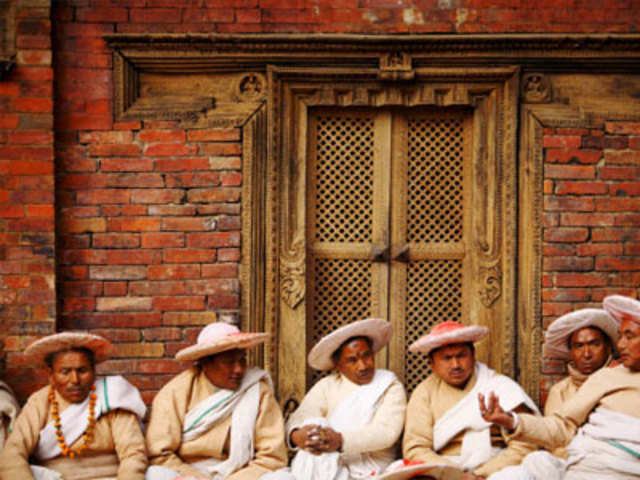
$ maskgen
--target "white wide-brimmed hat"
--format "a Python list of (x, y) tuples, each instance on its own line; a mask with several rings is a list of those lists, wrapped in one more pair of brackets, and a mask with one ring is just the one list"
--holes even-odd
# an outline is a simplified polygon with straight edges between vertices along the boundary
[(382, 319), (371, 318), (350, 323), (334, 331), (320, 340), (311, 350), (308, 355), (308, 362), (311, 367), (317, 370), (328, 370), (334, 368), (334, 362), (332, 358), (333, 353), (347, 340), (354, 337), (363, 336), (372, 340), (372, 349), (375, 354), (381, 349), (388, 344), (392, 333), (392, 327), (390, 323)]
[(199, 333), (196, 344), (181, 350), (176, 353), (176, 359), (184, 361), (196, 360), (211, 355), (234, 349), (247, 349), (263, 343), (270, 335), (262, 332), (256, 333), (241, 332), (236, 326), (222, 322), (215, 322), (207, 326)]
[(640, 323), (640, 301), (637, 300), (630, 297), (619, 295), (612, 295), (604, 298), (603, 303), (603, 308), (613, 316), (616, 320), (621, 321), (627, 319)]
[(612, 347), (617, 342), (618, 336), (618, 323), (607, 311), (602, 309), (587, 308), (577, 310), (561, 316), (550, 324), (545, 334), (545, 343), (543, 347), (544, 356), (553, 358), (568, 359), (571, 351), (568, 346), (568, 340), (573, 333), (584, 328), (592, 327), (596, 327), (603, 331), (609, 338), (612, 343)]
[(390, 465), (384, 473), (376, 477), (375, 480), (407, 480), (421, 475), (430, 476), (438, 480), (458, 480), (463, 477), (464, 471), (460, 468), (455, 466), (444, 464), (428, 464), (424, 462), (420, 462), (404, 460), (398, 460)]
[(42, 365), (46, 365), (45, 359), (49, 355), (54, 353), (66, 351), (76, 348), (85, 348), (94, 352), (94, 360), (96, 364), (105, 360), (111, 356), (113, 349), (113, 345), (106, 339), (98, 335), (80, 331), (69, 331), (46, 336), (37, 340), (29, 345), (23, 353), (35, 363)]
[(428, 334), (424, 335), (410, 345), (409, 351), (416, 353), (428, 354), (433, 350), (449, 344), (468, 343), (474, 343), (482, 339), (488, 335), (489, 331), (488, 327), (473, 325), (465, 325), (452, 321), (447, 321), (434, 326)]

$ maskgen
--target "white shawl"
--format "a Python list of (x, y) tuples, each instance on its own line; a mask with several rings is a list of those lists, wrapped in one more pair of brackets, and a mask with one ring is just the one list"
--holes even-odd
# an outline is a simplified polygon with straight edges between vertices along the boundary
[[(121, 376), (96, 377), (95, 383), (97, 400), (94, 415), (97, 421), (103, 414), (119, 409), (130, 411), (136, 415), (141, 421), (146, 412), (146, 407), (136, 387), (131, 384)], [(61, 427), (67, 445), (71, 445), (82, 436), (88, 425), (89, 404), (90, 399), (88, 395), (83, 402), (70, 404), (60, 415)], [(50, 420), (41, 431), (34, 455), (41, 461), (57, 457), (61, 452), (57, 440), (54, 422)]]
[(198, 437), (209, 430), (216, 424), (231, 415), (230, 440), (230, 446), (229, 457), (223, 461), (211, 458), (191, 464), (196, 468), (212, 476), (212, 479), (225, 479), (232, 473), (247, 464), (254, 457), (254, 433), (259, 407), (260, 388), (259, 383), (262, 378), (266, 378), (271, 386), (270, 376), (263, 370), (253, 368), (247, 370), (237, 391), (221, 389), (202, 401), (186, 414), (183, 429), (183, 442)]
[(538, 408), (520, 386), (508, 377), (499, 374), (480, 362), (476, 362), (475, 370), (476, 376), (476, 383), (467, 395), (445, 413), (434, 425), (433, 447), (436, 452), (443, 448), (449, 441), (461, 432), (466, 431), (462, 443), (460, 456), (453, 458), (461, 467), (467, 470), (472, 470), (486, 462), (498, 453), (496, 449), (492, 449), (490, 434), (490, 424), (482, 419), (478, 406), (478, 393), (483, 393), (486, 399), (491, 391), (495, 392), (500, 398), (501, 406), (505, 411), (510, 411), (521, 405), (525, 405), (535, 413), (539, 414)]
[[(367, 453), (340, 456), (338, 452), (316, 455), (301, 449), (297, 454), (292, 463), (292, 472), (297, 480), (338, 480), (371, 478), (373, 475), (381, 473), (394, 458), (390, 458), (383, 464), (378, 463)], [(383, 395), (396, 378), (395, 373), (385, 370), (377, 369), (371, 382), (356, 389), (335, 408), (328, 419), (318, 418), (305, 420), (304, 425), (313, 424), (323, 426), (330, 426), (334, 431), (343, 432), (349, 430), (357, 430), (370, 422)]]

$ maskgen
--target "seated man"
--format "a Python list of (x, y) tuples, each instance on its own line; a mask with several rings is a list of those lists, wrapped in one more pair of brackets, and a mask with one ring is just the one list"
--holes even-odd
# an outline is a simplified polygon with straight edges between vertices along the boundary
[(284, 424), (281, 412), (272, 392), (270, 376), (264, 371), (256, 368), (247, 369), (246, 350), (264, 342), (268, 333), (242, 333), (235, 326), (221, 322), (208, 325), (199, 334), (197, 344), (179, 351), (176, 355), (177, 360), (196, 361), (195, 365), (180, 374), (164, 386), (154, 399), (146, 437), (151, 466), (146, 477), (152, 480), (184, 478), (228, 480), (247, 480), (289, 478), (287, 473), (272, 473), (287, 465), (287, 454), (284, 439)]
[(318, 381), (304, 398), (300, 406), (289, 418), (287, 429), (291, 443), (300, 450), (292, 462), (292, 471), (297, 480), (344, 480), (370, 478), (384, 469), (395, 459), (395, 447), (403, 428), (406, 400), (404, 388), (392, 372), (374, 368), (374, 355), (389, 342), (392, 329), (388, 322), (378, 319), (368, 319), (347, 324), (320, 340), (309, 353), (308, 360), (311, 367), (317, 370), (335, 369), (335, 373)]
[[(560, 408), (563, 403), (573, 397), (585, 380), (591, 375), (611, 362), (612, 347), (618, 340), (618, 324), (605, 310), (589, 308), (578, 310), (557, 318), (548, 328), (545, 335), (544, 352), (547, 357), (568, 360), (567, 367), (569, 375), (551, 388), (545, 406), (545, 415), (551, 415)], [(553, 480), (562, 477), (565, 471), (567, 454), (564, 447), (558, 447), (552, 454), (546, 451), (538, 451), (527, 455), (520, 466), (509, 467), (501, 471), (500, 477), (506, 480), (529, 479)]]
[[(120, 376), (96, 377), (94, 365), (108, 358), (113, 346), (103, 337), (82, 332), (65, 332), (42, 338), (29, 346), (24, 352), (34, 363), (46, 365), (49, 375), (49, 385), (32, 394), (15, 422), (14, 427), (0, 456), (0, 480), (53, 479), (76, 480), (116, 478), (120, 480), (143, 480), (147, 463), (144, 440), (140, 427), (140, 422), (146, 411), (138, 390)], [(37, 465), (28, 465), (31, 458)]]
[(403, 445), (403, 451), (405, 459), (433, 464), (456, 465), (467, 472), (463, 478), (484, 478), (510, 465), (518, 465), (524, 456), (534, 450), (533, 446), (524, 442), (510, 441), (506, 445), (498, 429), (493, 430), (480, 416), (476, 405), (478, 392), (501, 391), (508, 410), (524, 408), (537, 413), (537, 408), (521, 387), (508, 377), (498, 374), (475, 359), (474, 343), (487, 336), (488, 328), (479, 326), (467, 326), (449, 321), (438, 325), (410, 346), (410, 351), (428, 355), (432, 374), (419, 384), (413, 393), (408, 404)]
[[(10, 431), (11, 431), (13, 423), (20, 409), (17, 401), (10, 387), (2, 381), (0, 381), (0, 451), (1, 451)], [(4, 344), (1, 338), (0, 341), (0, 376), (4, 371), (4, 354), (3, 356)]]
[(491, 393), (486, 404), (484, 396), (479, 396), (480, 410), (484, 419), (502, 427), (511, 432), (510, 437), (533, 442), (549, 450), (567, 445), (568, 456), (566, 473), (556, 478), (567, 480), (637, 479), (640, 475), (640, 403), (640, 301), (616, 295), (605, 298), (604, 307), (615, 319), (620, 321), (618, 347), (622, 364), (613, 368), (604, 368), (592, 374), (572, 397), (561, 406), (553, 415), (542, 417), (506, 412), (501, 408), (499, 395)]

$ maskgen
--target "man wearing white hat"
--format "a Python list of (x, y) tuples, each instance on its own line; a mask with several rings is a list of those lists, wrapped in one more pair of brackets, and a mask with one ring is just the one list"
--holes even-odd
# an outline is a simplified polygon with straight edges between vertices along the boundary
[(403, 386), (392, 372), (375, 368), (374, 355), (389, 342), (392, 330), (390, 323), (380, 319), (368, 319), (354, 322), (342, 327), (323, 338), (313, 347), (308, 356), (309, 366), (320, 371), (336, 369), (334, 373), (322, 379), (312, 387), (288, 421), (287, 430), (289, 440), (299, 451), (292, 463), (292, 472), (298, 480), (350, 480), (370, 478), (385, 469), (395, 458), (395, 447), (402, 430), (406, 404), (406, 396)]
[[(545, 335), (544, 353), (546, 357), (567, 360), (568, 377), (555, 384), (550, 390), (545, 405), (544, 415), (551, 415), (573, 396), (590, 375), (610, 364), (612, 349), (618, 339), (618, 323), (605, 309), (585, 308), (563, 315), (550, 324)], [(562, 478), (566, 469), (567, 453), (565, 447), (559, 447), (551, 453), (543, 450), (534, 452), (526, 456), (521, 465), (504, 469), (501, 474), (505, 480), (527, 480), (532, 479), (553, 480)]]
[(559, 477), (565, 480), (613, 480), (636, 479), (640, 477), (640, 390), (640, 301), (614, 294), (603, 301), (604, 309), (620, 323), (617, 346), (622, 364), (612, 368), (603, 368), (591, 375), (571, 398), (567, 401), (552, 415), (538, 418), (524, 414), (512, 415), (502, 409), (500, 395), (490, 394), (485, 404), (485, 397), (479, 397), (480, 408), (484, 419), (502, 427), (511, 432), (510, 437), (533, 442), (549, 450), (567, 445), (568, 456), (566, 473)]
[(283, 479), (290, 478), (288, 473), (274, 473), (287, 465), (287, 453), (284, 441), (284, 423), (280, 409), (273, 395), (270, 377), (264, 370), (246, 367), (246, 350), (264, 342), (269, 335), (265, 333), (243, 333), (231, 324), (220, 322), (208, 325), (200, 332), (196, 344), (177, 352), (176, 359), (186, 361), (197, 361), (194, 365), (174, 378), (161, 389), (153, 401), (151, 416), (146, 436), (151, 465), (146, 478), (152, 480), (193, 479), (230, 480)]
[(474, 344), (488, 334), (488, 328), (480, 326), (466, 326), (456, 322), (447, 321), (438, 325), (410, 346), (410, 351), (428, 355), (433, 373), (416, 387), (408, 404), (403, 445), (403, 454), (406, 459), (433, 464), (454, 465), (467, 472), (462, 478), (486, 478), (508, 466), (519, 464), (523, 457), (534, 449), (533, 445), (517, 441), (504, 442), (499, 431), (492, 431), (489, 424), (481, 418), (477, 406), (477, 395), (481, 392), (497, 391), (502, 392), (508, 410), (525, 409), (538, 413), (537, 407), (519, 385), (509, 378), (495, 372), (482, 363), (476, 362)]
[[(147, 410), (137, 389), (120, 376), (95, 377), (95, 365), (109, 357), (113, 347), (107, 340), (99, 336), (83, 332), (65, 332), (42, 338), (29, 346), (24, 352), (34, 364), (46, 366), (49, 376), (49, 385), (31, 395), (16, 421), (12, 432), (0, 456), (0, 479), (73, 480), (97, 479), (140, 480), (144, 479), (147, 462), (144, 439), (139, 425)], [(30, 458), (35, 461), (36, 465), (29, 465)]]

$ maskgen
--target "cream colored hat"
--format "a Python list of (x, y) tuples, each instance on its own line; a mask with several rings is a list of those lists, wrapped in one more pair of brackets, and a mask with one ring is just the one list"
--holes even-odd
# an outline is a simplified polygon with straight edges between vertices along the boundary
[(35, 363), (42, 365), (46, 365), (45, 359), (49, 354), (71, 350), (74, 348), (86, 348), (94, 352), (94, 359), (96, 364), (105, 360), (111, 356), (113, 349), (113, 345), (107, 340), (100, 336), (86, 332), (78, 331), (68, 331), (47, 336), (33, 342), (25, 349), (24, 354), (28, 357)]
[(328, 370), (334, 368), (334, 363), (331, 357), (336, 350), (347, 340), (353, 337), (362, 336), (372, 339), (372, 351), (376, 353), (381, 349), (388, 344), (392, 333), (392, 327), (390, 323), (384, 320), (375, 318), (371, 318), (350, 323), (334, 331), (320, 340), (311, 350), (308, 355), (308, 362), (311, 367), (317, 370)]
[(255, 333), (241, 332), (236, 326), (222, 322), (215, 322), (205, 327), (198, 336), (196, 344), (181, 350), (176, 353), (176, 359), (184, 361), (196, 360), (211, 355), (234, 349), (247, 349), (263, 343), (270, 335), (267, 333)]
[(473, 343), (482, 339), (488, 335), (489, 331), (488, 327), (474, 325), (468, 326), (452, 321), (447, 321), (434, 326), (428, 334), (424, 335), (410, 345), (409, 351), (416, 353), (428, 354), (433, 350), (449, 344), (468, 343)]
[(398, 460), (390, 465), (385, 473), (376, 477), (376, 480), (407, 480), (421, 475), (433, 477), (437, 480), (458, 480), (463, 477), (464, 471), (460, 468), (455, 466), (443, 464), (428, 464), (424, 462), (417, 462), (405, 460)]
[(589, 327), (596, 327), (603, 331), (609, 338), (614, 346), (618, 338), (618, 324), (614, 318), (606, 311), (602, 309), (587, 308), (577, 310), (557, 318), (548, 328), (545, 334), (545, 343), (543, 347), (544, 356), (555, 358), (567, 359), (570, 355), (570, 351), (568, 347), (568, 340), (573, 333), (581, 329)]
[(621, 322), (622, 320), (627, 319), (640, 323), (640, 301), (637, 300), (630, 297), (619, 295), (606, 296), (603, 302), (603, 308), (614, 317), (617, 321)]

